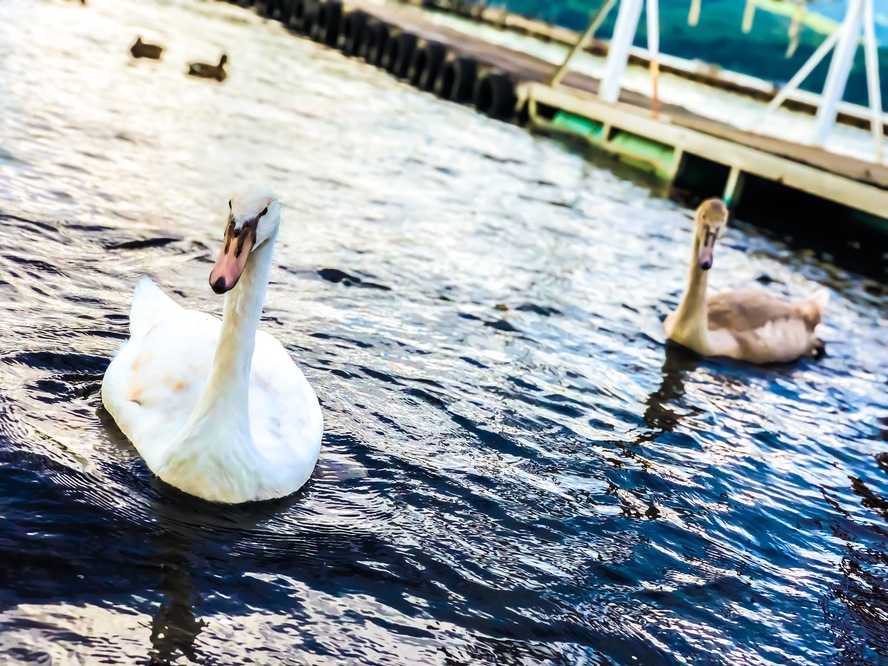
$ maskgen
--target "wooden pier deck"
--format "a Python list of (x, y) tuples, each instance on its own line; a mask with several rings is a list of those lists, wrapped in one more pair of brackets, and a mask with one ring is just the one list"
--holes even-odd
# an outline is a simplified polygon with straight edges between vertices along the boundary
[[(507, 73), (515, 83), (519, 107), (534, 125), (555, 128), (554, 117), (560, 114), (589, 121), (603, 129), (586, 137), (601, 150), (637, 163), (639, 156), (627, 155), (626, 134), (665, 147), (665, 165), (650, 168), (669, 180), (677, 177), (685, 159), (698, 158), (726, 166), (724, 196), (733, 203), (739, 198), (744, 178), (750, 176), (765, 179), (884, 219), (888, 210), (888, 167), (769, 136), (749, 132), (709, 119), (693, 110), (672, 104), (662, 104), (658, 118), (653, 115), (649, 96), (623, 90), (617, 104), (604, 103), (596, 95), (600, 83), (596, 78), (577, 72), (569, 72), (557, 87), (546, 85), (557, 68), (550, 63), (530, 55), (512, 50), (432, 22), (416, 7), (355, 0), (346, 5), (347, 10), (359, 9), (392, 28), (416, 35), (420, 40), (443, 44), (452, 54), (472, 58), (483, 69)], [(617, 136), (624, 140), (612, 141)]]

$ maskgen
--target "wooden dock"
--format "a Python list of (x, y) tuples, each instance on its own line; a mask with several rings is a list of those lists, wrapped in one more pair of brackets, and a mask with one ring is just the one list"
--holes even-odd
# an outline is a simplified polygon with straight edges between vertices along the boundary
[[(508, 12), (502, 8), (491, 8), (445, 0), (422, 0), (418, 2), (409, 0), (405, 4), (420, 5), (427, 9), (455, 16), (502, 31), (523, 35), (547, 43), (556, 43), (566, 47), (572, 47), (580, 35), (572, 30)], [(780, 85), (727, 71), (716, 65), (700, 61), (689, 61), (660, 54), (659, 67), (661, 72), (767, 103), (773, 100), (780, 91)], [(836, 119), (838, 123), (869, 131), (871, 120), (868, 110), (849, 104), (841, 104)], [(788, 96), (781, 106), (790, 110), (814, 116), (819, 108), (817, 95), (799, 92)], [(607, 57), (609, 50), (609, 42), (594, 37), (583, 49), (586, 53), (601, 57)], [(647, 69), (651, 66), (650, 59), (646, 49), (632, 48), (629, 55), (629, 63)], [(883, 123), (883, 133), (888, 134), (888, 123)]]
[[(726, 167), (723, 197), (737, 205), (745, 176), (753, 175), (884, 219), (888, 210), (888, 167), (829, 152), (821, 149), (744, 131), (707, 118), (686, 108), (674, 105), (662, 105), (658, 118), (651, 113), (651, 98), (631, 91), (622, 91), (618, 104), (608, 104), (597, 100), (599, 80), (581, 73), (569, 72), (556, 88), (545, 85), (557, 68), (552, 64), (527, 54), (514, 51), (430, 22), (414, 7), (357, 1), (349, 3), (348, 8), (362, 10), (379, 21), (427, 41), (443, 44), (455, 55), (472, 58), (483, 68), (508, 74), (516, 84), (518, 111), (524, 110), (531, 123), (539, 127), (569, 132), (570, 124), (555, 124), (556, 116), (561, 113), (590, 121), (590, 127), (601, 127), (603, 131), (591, 131), (583, 137), (601, 150), (636, 163), (646, 163), (651, 171), (670, 180), (680, 174), (684, 160), (698, 158)], [(667, 147), (653, 158), (630, 152), (637, 143), (624, 140), (627, 134), (647, 142)]]

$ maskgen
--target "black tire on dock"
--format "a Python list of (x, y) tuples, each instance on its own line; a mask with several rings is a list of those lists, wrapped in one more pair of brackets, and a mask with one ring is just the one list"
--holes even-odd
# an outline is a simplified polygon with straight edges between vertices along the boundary
[(287, 0), (266, 0), (264, 14), (261, 15), (274, 21), (279, 21), (284, 8), (284, 5), (287, 4)]
[(287, 24), (290, 28), (299, 33), (308, 35), (317, 18), (317, 0), (289, 0), (290, 8)]
[(338, 42), (340, 48), (344, 54), (351, 56), (357, 55), (361, 42), (363, 33), (368, 20), (368, 15), (362, 11), (359, 10), (348, 13), (343, 19), (342, 24), (342, 28)]
[(444, 99), (459, 103), (465, 103), (472, 100), (477, 78), (477, 64), (474, 59), (468, 57), (460, 56), (450, 60), (445, 63), (437, 82), (435, 93)]
[(342, 12), (342, 3), (338, 0), (328, 0), (319, 7), (316, 14), (316, 20), (312, 26), (309, 34), (313, 40), (333, 47), (337, 42), (341, 26)]
[(423, 90), (429, 91), (433, 89), (447, 55), (446, 47), (437, 42), (429, 41), (422, 48), (414, 52), (407, 78), (411, 84)]
[(274, 18), (273, 14), (274, 12), (274, 6), (278, 3), (274, 0), (265, 0), (258, 3), (257, 8), (257, 14), (262, 17), (267, 18)]
[(455, 13), (460, 16), (467, 18), (473, 18), (473, 7), (474, 3), (470, 2), (455, 2)]
[(288, 24), (290, 13), (292, 9), (292, 0), (270, 0), (269, 5), (269, 18), (276, 20), (278, 20), (286, 26)]
[(306, 13), (303, 21), (301, 30), (302, 34), (312, 40), (316, 40), (316, 34), (319, 11), (319, 7), (315, 6)]
[(388, 26), (384, 23), (376, 21), (371, 21), (365, 28), (361, 39), (361, 43), (357, 55), (362, 58), (369, 64), (379, 66), (383, 57), (386, 46), (390, 38), (390, 31)]
[(480, 112), (493, 118), (503, 120), (507, 120), (514, 116), (517, 99), (514, 83), (509, 75), (501, 72), (492, 72), (480, 80), (476, 86), (474, 94), (474, 104)]
[(396, 37), (389, 40), (385, 48), (383, 57), (381, 61), (381, 66), (397, 78), (405, 78), (407, 74), (418, 40), (413, 33), (403, 32)]

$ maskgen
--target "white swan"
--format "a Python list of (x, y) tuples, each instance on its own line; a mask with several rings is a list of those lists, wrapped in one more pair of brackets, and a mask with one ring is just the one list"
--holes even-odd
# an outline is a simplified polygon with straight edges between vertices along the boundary
[(181, 308), (146, 277), (135, 288), (130, 317), (130, 337), (108, 367), (102, 385), (103, 404), (155, 474), (181, 491), (215, 502), (234, 503), (283, 497), (299, 489), (309, 479), (318, 457), (323, 427), (321, 410), (311, 386), (280, 343), (268, 333), (257, 331), (280, 222), (280, 205), (276, 197), (265, 192), (232, 196), (222, 249), (209, 277), (214, 292), (225, 294), (223, 321), (206, 313)]
[(787, 302), (756, 290), (731, 292), (706, 297), (708, 271), (713, 263), (714, 244), (728, 222), (728, 208), (720, 199), (708, 199), (700, 205), (695, 216), (696, 226), (692, 259), (688, 285), (679, 308), (665, 319), (664, 329), (668, 338), (704, 356), (724, 356), (758, 364), (792, 361), (804, 356), (815, 355), (824, 348), (815, 333), (828, 299), (828, 290), (822, 289), (806, 300)]

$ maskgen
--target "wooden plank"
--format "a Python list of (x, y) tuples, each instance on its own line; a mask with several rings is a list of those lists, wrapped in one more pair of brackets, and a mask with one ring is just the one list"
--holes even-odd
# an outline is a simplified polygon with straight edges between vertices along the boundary
[(727, 140), (664, 120), (656, 120), (634, 107), (620, 103), (608, 104), (589, 94), (552, 88), (539, 84), (527, 84), (526, 91), (528, 99), (601, 122), (673, 146), (678, 150), (738, 169), (835, 202), (882, 217), (888, 209), (888, 194), (885, 190), (751, 147)]
[(685, 126), (715, 136), (764, 151), (768, 153), (840, 175), (883, 189), (888, 189), (888, 167), (878, 164), (865, 162), (849, 156), (829, 152), (816, 147), (799, 144), (745, 131), (704, 118), (677, 115), (673, 120), (675, 124)]

